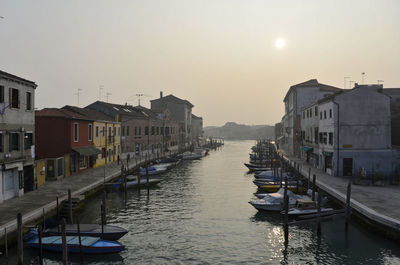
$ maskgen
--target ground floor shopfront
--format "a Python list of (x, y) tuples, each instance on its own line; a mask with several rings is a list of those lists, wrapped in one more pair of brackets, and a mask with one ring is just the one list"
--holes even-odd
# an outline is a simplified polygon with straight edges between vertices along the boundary
[(36, 183), (34, 166), (33, 162), (25, 163), (21, 161), (21, 162), (6, 163), (1, 166), (0, 171), (0, 203), (6, 200), (21, 196), (26, 192), (33, 191), (36, 187)]

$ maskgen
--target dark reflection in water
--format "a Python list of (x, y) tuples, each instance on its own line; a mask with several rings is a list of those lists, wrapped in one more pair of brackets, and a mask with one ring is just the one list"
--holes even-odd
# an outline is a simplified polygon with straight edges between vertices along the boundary
[[(126, 201), (123, 193), (108, 193), (107, 198), (107, 223), (119, 225), (129, 230), (129, 233), (120, 240), (128, 248), (119, 254), (111, 256), (97, 256), (85, 257), (85, 264), (400, 264), (400, 247), (394, 243), (369, 232), (351, 223), (347, 234), (344, 229), (344, 220), (338, 219), (322, 223), (322, 236), (317, 238), (317, 225), (313, 223), (290, 227), (290, 239), (287, 251), (284, 250), (283, 231), (281, 223), (282, 217), (278, 214), (259, 213), (248, 203), (257, 187), (252, 183), (253, 175), (248, 175), (242, 163), (247, 161), (252, 141), (233, 141), (226, 143), (222, 150), (212, 151), (210, 155), (199, 161), (186, 161), (176, 168), (165, 174), (163, 182), (148, 191), (132, 189), (128, 191)], [(80, 215), (81, 222), (93, 222), (100, 223), (100, 211), (101, 193), (89, 199)], [(46, 255), (45, 264), (62, 264), (58, 254)], [(27, 264), (33, 263), (36, 252), (25, 252)], [(74, 256), (71, 264), (79, 264), (79, 257)]]

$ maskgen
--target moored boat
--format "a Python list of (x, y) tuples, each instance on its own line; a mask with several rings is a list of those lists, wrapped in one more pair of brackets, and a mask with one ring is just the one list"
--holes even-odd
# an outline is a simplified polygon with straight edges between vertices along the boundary
[[(134, 187), (138, 185), (142, 186), (146, 186), (148, 185), (150, 186), (155, 185), (162, 181), (162, 179), (153, 177), (149, 178), (149, 180), (148, 182), (146, 177), (142, 177), (140, 178), (140, 182), (138, 182), (138, 176), (134, 176), (130, 175), (126, 177), (128, 178), (127, 179), (126, 184), (127, 188)], [(117, 189), (121, 188), (121, 185), (123, 185), (123, 180), (124, 179), (120, 178), (112, 185), (113, 189)]]
[[(284, 189), (280, 189), (277, 193), (273, 193), (267, 194), (262, 198), (258, 200), (254, 200), (249, 202), (250, 204), (258, 210), (271, 211), (281, 211), (283, 210), (284, 198)], [(287, 195), (289, 199), (289, 207), (293, 207), (295, 204), (297, 199), (302, 197), (299, 195), (297, 195), (288, 190)]]
[[(104, 225), (102, 230), (102, 226), (97, 224), (79, 224), (80, 231), (80, 235), (83, 236), (98, 237), (107, 240), (118, 240), (128, 232), (127, 230), (118, 226), (110, 225)], [(67, 236), (78, 236), (78, 229), (77, 224), (66, 224), (65, 231)], [(46, 229), (43, 234), (46, 236), (54, 236), (61, 235), (61, 230), (58, 226)]]
[[(263, 185), (259, 186), (260, 189), (269, 193), (277, 192), (281, 187), (280, 188), (280, 184), (266, 184), (268, 185)], [(304, 193), (307, 191), (306, 188), (305, 188), (301, 186), (297, 188), (298, 187), (294, 186), (288, 186), (288, 190), (289, 190), (296, 193), (298, 188), (298, 193)]]
[[(87, 254), (105, 254), (116, 253), (124, 250), (125, 246), (118, 242), (114, 241), (103, 240), (97, 237), (91, 237), (81, 236), (81, 245), (82, 253)], [(51, 236), (47, 237), (42, 237), (42, 249), (46, 251), (61, 252), (63, 251), (62, 240), (62, 236)], [(78, 236), (68, 236), (66, 237), (68, 252), (73, 253), (80, 253), (79, 238)], [(27, 242), (27, 246), (33, 248), (39, 248), (39, 238), (37, 237)]]
[[(289, 209), (288, 211), (288, 215), (291, 216), (296, 216), (303, 215), (314, 214), (318, 213), (316, 202), (311, 200), (297, 199), (294, 207)], [(333, 211), (333, 208), (329, 208), (321, 207), (321, 213), (325, 213)], [(281, 213), (284, 214), (284, 212)]]

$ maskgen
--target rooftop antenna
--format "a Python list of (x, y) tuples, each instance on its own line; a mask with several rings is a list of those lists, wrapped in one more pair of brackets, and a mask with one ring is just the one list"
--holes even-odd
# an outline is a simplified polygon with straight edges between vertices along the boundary
[(136, 94), (136, 95), (138, 98), (138, 106), (141, 106), (140, 102), (140, 98), (145, 95), (143, 94)]
[(378, 85), (384, 82), (384, 80), (377, 80), (378, 84)]
[(362, 84), (364, 84), (364, 80), (365, 72), (363, 72), (361, 73), (362, 79)]
[(350, 79), (352, 77), (344, 77), (344, 89), (346, 89), (346, 83), (347, 79)]
[(101, 101), (101, 90), (104, 90), (104, 86), (102, 85), (100, 85), (99, 88), (99, 101)]
[(108, 104), (108, 99), (111, 94), (112, 93), (107, 92), (106, 95), (106, 101)]
[(77, 97), (77, 105), (79, 108), (79, 99), (82, 89), (78, 88), (77, 91), (77, 93), (75, 94)]

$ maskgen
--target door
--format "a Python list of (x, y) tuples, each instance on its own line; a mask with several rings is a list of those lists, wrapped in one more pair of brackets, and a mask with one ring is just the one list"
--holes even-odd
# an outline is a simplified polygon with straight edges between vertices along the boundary
[(55, 165), (54, 160), (49, 159), (48, 161), (47, 159), (47, 165), (46, 169), (47, 171), (46, 176), (48, 179), (52, 179), (55, 178)]
[(34, 189), (35, 184), (34, 181), (34, 170), (33, 165), (29, 166), (25, 166), (24, 169), (24, 192), (26, 192), (33, 191)]
[(351, 158), (343, 158), (343, 176), (352, 176), (353, 164), (353, 159)]
[(4, 183), (4, 200), (10, 199), (14, 197), (15, 197), (15, 179), (14, 174), (17, 174), (17, 170), (15, 169), (13, 170), (7, 170), (3, 171)]
[(108, 153), (109, 157), (109, 163), (113, 162), (112, 161), (112, 158), (113, 154), (112, 153), (112, 149), (109, 149)]

